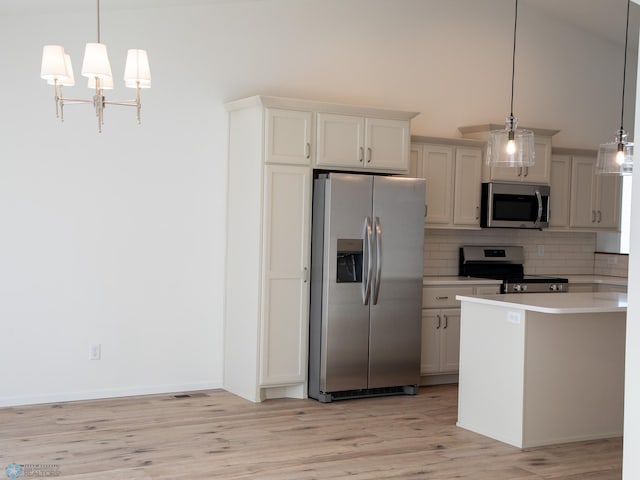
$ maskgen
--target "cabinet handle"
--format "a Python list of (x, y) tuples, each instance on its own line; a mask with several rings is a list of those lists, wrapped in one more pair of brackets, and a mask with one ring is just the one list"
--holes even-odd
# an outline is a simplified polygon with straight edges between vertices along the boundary
[(448, 326), (448, 319), (447, 315), (444, 315), (444, 321), (445, 319), (444, 327), (442, 328), (446, 329)]
[(436, 296), (436, 300), (445, 300), (449, 298), (448, 296)]
[(518, 177), (522, 176), (523, 171), (523, 167), (518, 167), (518, 171), (517, 176), (520, 176)]
[(371, 147), (368, 147), (367, 150), (367, 163), (371, 163), (372, 157), (372, 151)]
[(602, 214), (601, 210), (598, 210), (598, 218), (597, 223), (601, 223), (602, 219)]
[(477, 206), (475, 208), (476, 213), (475, 220), (479, 220), (479, 214), (480, 208), (481, 207)]
[(359, 147), (359, 162), (361, 162), (362, 163), (364, 159), (364, 149), (363, 147)]
[(439, 329), (441, 326), (441, 315), (438, 314), (437, 316), (438, 320), (438, 324), (436, 328), (437, 329)]
[(528, 176), (529, 168), (530, 167), (524, 167), (525, 169), (524, 177), (527, 177)]
[(428, 207), (426, 203), (425, 205), (424, 211), (424, 215), (425, 219), (427, 217), (428, 209)]
[(596, 220), (596, 211), (594, 210), (592, 210), (592, 222), (593, 224)]
[(310, 144), (308, 141), (305, 146), (305, 156), (308, 160), (310, 157)]
[(304, 283), (307, 283), (309, 279), (309, 272), (308, 267), (304, 267), (303, 274), (303, 279)]

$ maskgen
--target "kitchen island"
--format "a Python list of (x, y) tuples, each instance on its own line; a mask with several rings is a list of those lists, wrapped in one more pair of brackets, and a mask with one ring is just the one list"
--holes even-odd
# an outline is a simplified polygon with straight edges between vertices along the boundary
[(576, 441), (621, 436), (623, 431), (624, 366), (626, 317), (626, 294), (607, 292), (594, 293), (569, 293), (511, 294), (484, 296), (456, 296), (461, 302), (461, 321), (458, 426), (521, 448)]

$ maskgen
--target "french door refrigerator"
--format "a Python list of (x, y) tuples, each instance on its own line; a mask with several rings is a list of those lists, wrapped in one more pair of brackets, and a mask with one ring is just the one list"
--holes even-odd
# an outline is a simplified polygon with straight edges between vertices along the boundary
[(420, 376), (421, 330), (425, 180), (410, 178), (337, 173), (321, 174), (314, 182), (313, 205), (309, 369), (309, 396), (323, 402), (344, 398), (402, 393), (416, 394)]

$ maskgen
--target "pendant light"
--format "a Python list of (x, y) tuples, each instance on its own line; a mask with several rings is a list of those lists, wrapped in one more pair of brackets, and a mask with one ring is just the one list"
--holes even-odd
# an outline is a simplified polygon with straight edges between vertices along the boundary
[(151, 79), (148, 58), (145, 50), (133, 49), (128, 50), (125, 67), (124, 79), (126, 88), (136, 88), (136, 98), (132, 100), (118, 101), (108, 101), (104, 95), (105, 90), (113, 89), (113, 79), (106, 45), (100, 43), (100, 0), (96, 0), (97, 4), (97, 43), (86, 43), (81, 72), (83, 76), (88, 78), (88, 87), (95, 92), (93, 99), (71, 98), (64, 97), (62, 87), (75, 85), (75, 81), (70, 57), (65, 52), (63, 47), (58, 45), (44, 45), (41, 67), (41, 77), (54, 87), (54, 98), (56, 106), (56, 116), (64, 122), (64, 105), (69, 104), (89, 103), (93, 105), (97, 119), (98, 127), (100, 133), (104, 122), (104, 110), (107, 105), (130, 106), (135, 107), (137, 120), (141, 124), (141, 101), (140, 90), (151, 86)]
[(517, 119), (513, 114), (514, 85), (517, 26), (518, 0), (515, 0), (515, 15), (513, 43), (511, 93), (510, 112), (506, 119), (506, 126), (504, 130), (495, 130), (489, 132), (487, 148), (487, 163), (492, 166), (511, 167), (528, 167), (534, 165), (535, 161), (535, 157), (534, 136), (531, 130), (517, 128)]
[(623, 70), (622, 97), (620, 129), (616, 132), (614, 142), (601, 144), (599, 148), (596, 166), (596, 173), (601, 174), (624, 175), (631, 175), (633, 168), (633, 152), (634, 144), (627, 141), (627, 132), (623, 129), (624, 113), (624, 101), (626, 81), (626, 68), (627, 58), (628, 36), (630, 1), (628, 0), (627, 5), (625, 37), (624, 64)]

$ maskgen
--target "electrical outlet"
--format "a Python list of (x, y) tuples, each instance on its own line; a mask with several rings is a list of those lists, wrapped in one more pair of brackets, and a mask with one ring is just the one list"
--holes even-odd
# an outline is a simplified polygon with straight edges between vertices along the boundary
[(90, 360), (100, 360), (101, 358), (101, 344), (96, 344), (91, 346), (90, 355)]
[(539, 257), (543, 257), (544, 255), (544, 245), (540, 244), (538, 245), (537, 246), (537, 252)]

